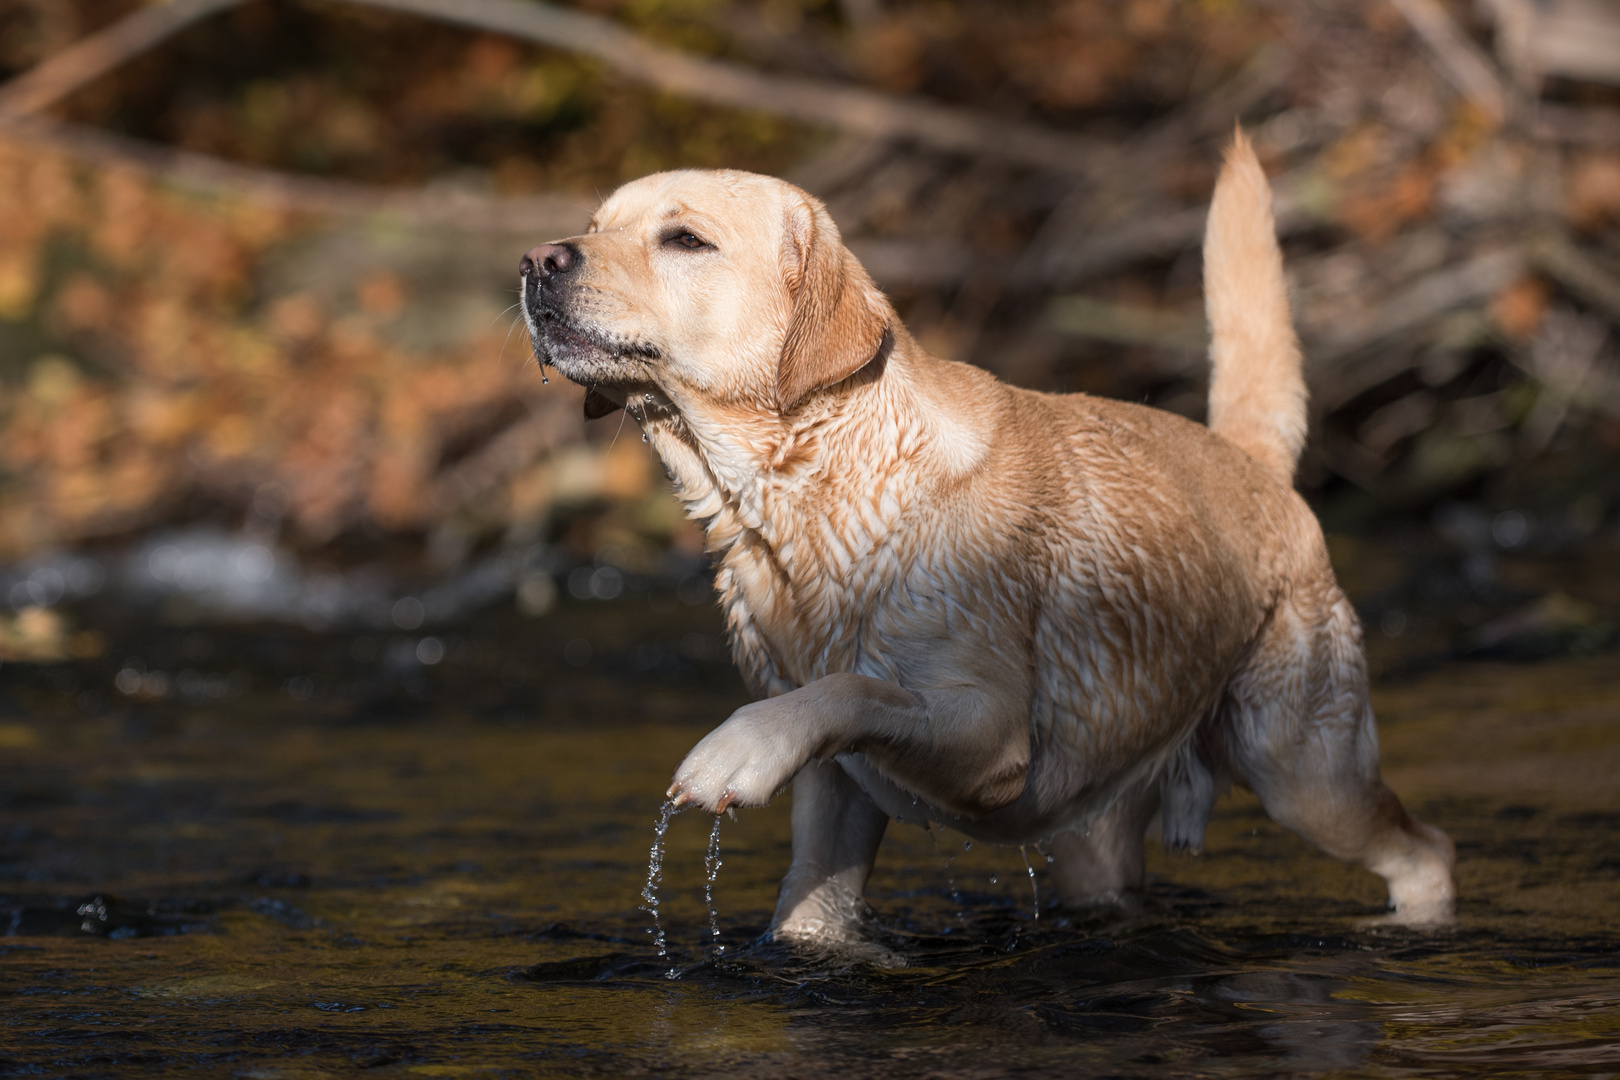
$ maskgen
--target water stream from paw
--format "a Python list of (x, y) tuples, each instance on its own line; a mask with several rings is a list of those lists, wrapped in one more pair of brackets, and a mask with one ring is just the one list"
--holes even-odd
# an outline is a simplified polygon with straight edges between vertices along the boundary
[(1024, 862), (1031, 886), (1032, 894), (1032, 909), (1034, 922), (1040, 922), (1040, 908), (1037, 879), (1034, 867), (1031, 862), (1025, 847), (1020, 845), (1019, 850)]
[(717, 958), (725, 949), (720, 940), (721, 935), (713, 892), (721, 862), (720, 853), (720, 831), (721, 815), (715, 814), (704, 865), (706, 874), (704, 893), (708, 912), (711, 941), (712, 955)]
[[(674, 801), (666, 801), (663, 805), (656, 823), (654, 841), (650, 851), (646, 883), (641, 894), (645, 910), (652, 916), (654, 926), (650, 929), (660, 961), (667, 961), (669, 957), (665, 931), (660, 915), (660, 903), (659, 890), (662, 882), (666, 837), (670, 821), (676, 809)], [(678, 973), (671, 967), (667, 977), (673, 977)]]

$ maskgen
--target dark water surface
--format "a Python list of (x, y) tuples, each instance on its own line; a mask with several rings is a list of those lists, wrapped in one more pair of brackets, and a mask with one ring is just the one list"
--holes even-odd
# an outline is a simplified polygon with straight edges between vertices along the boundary
[[(1152, 846), (1150, 903), (1132, 915), (1083, 919), (1036, 907), (1021, 853), (894, 825), (871, 888), (884, 941), (908, 966), (890, 969), (759, 945), (788, 855), (788, 799), (723, 822), (715, 898), (721, 950), (711, 944), (703, 867), (712, 819), (684, 813), (672, 821), (661, 901), (672, 956), (658, 958), (639, 897), (663, 787), (685, 749), (743, 699), (704, 614), (652, 620), (601, 605), (539, 624), (497, 619), (442, 638), (443, 661), (415, 640), (262, 631), (130, 631), (102, 664), (0, 671), (0, 1076), (624, 1076), (666, 1074), (784, 1077), (1616, 1075), (1620, 1061), (1620, 663), (1612, 656), (1524, 665), (1449, 665), (1384, 687), (1379, 694), (1387, 776), (1413, 809), (1457, 839), (1463, 904), (1456, 928), (1428, 933), (1369, 927), (1383, 896), (1378, 880), (1320, 857), (1237, 795), (1222, 801), (1203, 857), (1167, 857)], [(145, 679), (134, 697), (112, 688), (120, 668)], [(1045, 862), (1031, 851), (1043, 897)]]

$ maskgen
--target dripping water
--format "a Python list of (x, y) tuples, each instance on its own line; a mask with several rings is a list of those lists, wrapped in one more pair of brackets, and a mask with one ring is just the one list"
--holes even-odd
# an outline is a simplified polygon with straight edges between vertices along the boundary
[[(653, 935), (656, 948), (660, 960), (669, 960), (665, 931), (661, 922), (659, 906), (659, 887), (661, 887), (666, 835), (671, 818), (676, 809), (674, 801), (665, 801), (655, 828), (654, 842), (650, 851), (647, 880), (641, 895), (644, 902), (643, 909), (651, 915), (654, 925), (648, 932)], [(677, 973), (672, 967), (666, 975), (672, 979)]]
[(720, 829), (721, 817), (717, 814), (714, 819), (705, 860), (706, 879), (705, 890), (705, 898), (708, 910), (711, 939), (712, 955), (717, 958), (724, 950), (724, 946), (720, 942), (721, 933), (718, 924), (718, 918), (713, 896), (714, 887), (721, 864), (720, 851)]
[(959, 923), (965, 924), (965, 906), (961, 895), (955, 882), (953, 868), (954, 856), (947, 852), (939, 837), (932, 822), (926, 822), (925, 828), (941, 858), (946, 874), (947, 884), (952, 901), (956, 907), (956, 918)]
[(1040, 916), (1040, 910), (1037, 879), (1034, 867), (1031, 862), (1024, 846), (1020, 846), (1019, 850), (1025, 864), (1031, 886), (1032, 894), (1033, 920), (1038, 923)]

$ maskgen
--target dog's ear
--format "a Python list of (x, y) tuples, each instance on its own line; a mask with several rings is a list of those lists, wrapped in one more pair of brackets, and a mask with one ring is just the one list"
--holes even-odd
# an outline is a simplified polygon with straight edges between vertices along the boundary
[(879, 352), (894, 315), (890, 305), (852, 254), (844, 247), (835, 224), (819, 200), (802, 195), (788, 207), (783, 257), (785, 278), (793, 305), (778, 369), (777, 392), (779, 410), (788, 412), (814, 390), (835, 384), (860, 370)]

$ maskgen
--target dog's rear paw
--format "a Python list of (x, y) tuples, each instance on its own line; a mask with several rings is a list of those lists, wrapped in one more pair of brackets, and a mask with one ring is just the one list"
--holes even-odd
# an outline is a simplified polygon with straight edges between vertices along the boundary
[(771, 929), (771, 939), (790, 945), (796, 953), (844, 964), (858, 962), (888, 969), (902, 968), (909, 965), (904, 957), (871, 938), (872, 913), (862, 899), (834, 888), (824, 890), (777, 922)]
[(879, 968), (891, 970), (909, 967), (909, 961), (902, 955), (876, 941), (791, 933), (779, 928), (772, 931), (772, 939), (789, 945), (795, 954), (803, 956), (810, 960), (828, 962), (842, 966), (854, 963), (865, 963)]
[(1454, 877), (1455, 850), (1451, 840), (1439, 829), (1414, 820), (1410, 824), (1410, 834), (1414, 842), (1409, 852), (1380, 870), (1387, 878), (1392, 912), (1378, 920), (1383, 925), (1418, 927), (1430, 927), (1450, 924), (1454, 919), (1456, 889)]

